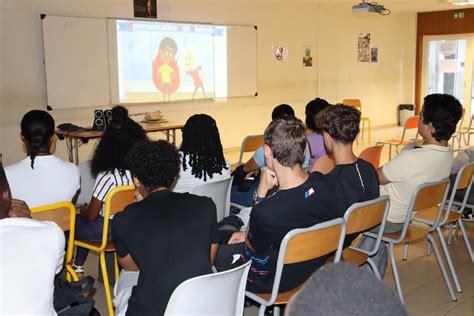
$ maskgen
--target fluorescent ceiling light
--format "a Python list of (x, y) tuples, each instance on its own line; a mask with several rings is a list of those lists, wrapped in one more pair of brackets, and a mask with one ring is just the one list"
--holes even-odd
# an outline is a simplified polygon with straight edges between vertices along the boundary
[(465, 1), (457, 0), (447, 0), (444, 2), (447, 2), (454, 5), (462, 5), (460, 6), (469, 5), (474, 5), (474, 0), (463, 0)]

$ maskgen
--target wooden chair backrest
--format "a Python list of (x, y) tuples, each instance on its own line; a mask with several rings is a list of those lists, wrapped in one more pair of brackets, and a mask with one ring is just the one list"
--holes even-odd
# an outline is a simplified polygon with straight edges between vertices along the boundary
[(255, 151), (264, 144), (264, 136), (262, 135), (251, 135), (253, 136), (248, 136), (243, 140), (241, 152), (251, 152)]
[(334, 159), (333, 159), (329, 156), (323, 156), (317, 160), (313, 166), (311, 172), (315, 172), (317, 171), (323, 174), (327, 174), (333, 170), (336, 164), (335, 165)]
[(382, 222), (387, 204), (389, 200), (383, 200), (376, 203), (358, 208), (352, 211), (347, 221), (346, 225), (346, 235), (365, 231), (374, 227), (378, 225)]
[(418, 211), (434, 207), (438, 207), (438, 206), (443, 200), (446, 190), (447, 185), (448, 186), (449, 182), (443, 182), (436, 185), (431, 186), (423, 188), (419, 191), (414, 204), (413, 210)]
[(71, 213), (75, 213), (75, 209), (73, 204), (69, 202), (62, 202), (31, 209), (31, 217), (36, 220), (43, 221), (50, 221), (54, 222), (64, 231), (69, 231), (71, 227)]
[(373, 146), (365, 148), (360, 154), (359, 157), (360, 158), (365, 160), (373, 165), (375, 169), (378, 169), (380, 164), (380, 160), (383, 147), (383, 145), (376, 145), (378, 146)]
[(336, 226), (332, 226), (315, 231), (313, 231), (296, 235), (289, 240), (284, 260), (284, 264), (291, 264), (311, 260), (328, 254), (337, 250), (339, 243), (343, 227), (341, 224)]
[(418, 116), (416, 116), (408, 118), (406, 122), (405, 123), (405, 129), (411, 129), (418, 128), (419, 118)]
[(458, 186), (456, 189), (457, 190), (466, 189), (469, 185), (471, 181), (474, 171), (474, 165), (470, 165), (468, 166), (462, 170), (459, 181)]
[(104, 208), (109, 208), (110, 210), (109, 215), (113, 215), (124, 210), (124, 208), (135, 201), (134, 192), (136, 186), (130, 185), (128, 186), (120, 186), (115, 188), (108, 193), (105, 204)]
[(344, 99), (342, 102), (342, 104), (351, 106), (357, 108), (361, 109), (361, 101), (358, 99)]

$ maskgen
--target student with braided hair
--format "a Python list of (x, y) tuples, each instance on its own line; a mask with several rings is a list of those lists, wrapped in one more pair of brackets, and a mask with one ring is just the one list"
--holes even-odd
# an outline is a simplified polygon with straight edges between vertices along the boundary
[(179, 177), (173, 191), (176, 192), (188, 192), (194, 187), (206, 183), (222, 180), (230, 177), (230, 164), (224, 157), (218, 129), (216, 122), (211, 116), (204, 114), (195, 114), (188, 119), (183, 129), (183, 141), (180, 148), (180, 154), (181, 160)]
[(11, 189), (12, 197), (16, 199), (23, 200), (31, 207), (36, 207), (64, 201), (72, 201), (80, 187), (80, 174), (78, 168), (73, 164), (62, 160), (54, 156), (51, 152), (50, 148), (54, 138), (54, 134), (55, 122), (51, 115), (45, 111), (39, 110), (32, 110), (24, 115), (21, 122), (21, 132), (20, 137), (25, 146), (28, 156), (19, 162), (5, 168), (5, 172)]

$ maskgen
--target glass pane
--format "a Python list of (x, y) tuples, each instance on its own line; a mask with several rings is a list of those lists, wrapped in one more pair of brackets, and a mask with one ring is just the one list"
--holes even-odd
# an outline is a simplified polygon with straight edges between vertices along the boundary
[(467, 39), (461, 39), (459, 40), (447, 40), (429, 41), (429, 52), (428, 67), (427, 94), (438, 93), (446, 93), (455, 96), (462, 104), (464, 100), (464, 79), (466, 55), (466, 51)]

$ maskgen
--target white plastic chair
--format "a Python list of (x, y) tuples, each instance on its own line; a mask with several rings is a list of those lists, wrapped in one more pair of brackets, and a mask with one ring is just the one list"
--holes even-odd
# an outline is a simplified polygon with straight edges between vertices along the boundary
[(200, 276), (185, 281), (178, 286), (174, 291), (171, 296), (164, 314), (168, 316), (179, 315), (185, 315), (189, 316), (198, 315), (234, 315), (238, 316), (243, 315), (246, 281), (247, 283), (247, 275), (252, 261), (249, 261), (243, 265), (233, 269), (222, 272)]
[(80, 193), (76, 202), (77, 205), (81, 205), (88, 204), (90, 201), (92, 194), (95, 181), (91, 173), (91, 160), (90, 160), (79, 163), (78, 167), (80, 172), (81, 181), (81, 189)]
[(233, 177), (230, 178), (213, 182), (206, 183), (195, 187), (191, 190), (191, 193), (197, 195), (210, 197), (216, 205), (217, 217), (218, 222), (222, 220), (225, 217), (229, 215), (230, 207), (230, 200), (231, 186)]

